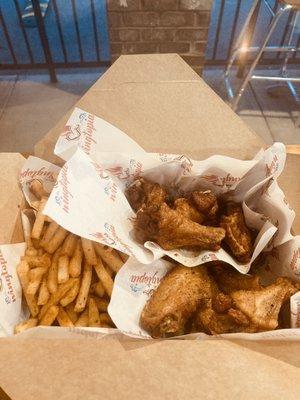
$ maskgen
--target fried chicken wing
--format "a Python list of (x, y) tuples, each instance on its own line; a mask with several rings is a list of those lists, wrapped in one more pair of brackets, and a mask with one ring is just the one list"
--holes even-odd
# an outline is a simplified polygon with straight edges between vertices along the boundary
[(167, 194), (165, 190), (159, 184), (151, 182), (143, 178), (139, 178), (128, 188), (126, 192), (126, 196), (132, 208), (136, 211), (140, 208), (145, 204), (159, 204), (164, 202), (167, 198)]
[(184, 198), (179, 198), (174, 201), (174, 209), (184, 217), (192, 221), (200, 224), (204, 221), (204, 217), (193, 205), (188, 199)]
[(206, 291), (205, 295), (199, 305), (195, 315), (194, 326), (197, 331), (201, 331), (210, 334), (218, 334), (235, 332), (248, 331), (250, 328), (250, 322), (246, 315), (244, 315), (242, 311), (235, 309), (232, 303), (232, 299), (220, 291), (214, 279), (207, 273), (207, 268), (206, 270), (205, 277), (206, 283), (205, 287)]
[(206, 219), (215, 219), (218, 211), (218, 204), (216, 196), (210, 191), (193, 191), (190, 196), (191, 200), (201, 214), (205, 216)]
[(142, 243), (148, 240), (157, 242), (160, 246), (166, 250), (170, 250), (185, 247), (190, 247), (217, 251), (225, 235), (224, 229), (200, 225), (186, 218), (176, 211), (172, 209), (165, 203), (158, 205), (145, 206), (138, 211), (135, 224), (136, 232), (136, 238)]
[(244, 275), (235, 270), (230, 266), (224, 263), (220, 264), (210, 265), (209, 270), (214, 278), (220, 289), (220, 290), (226, 294), (239, 290), (259, 290), (262, 288), (259, 277), (257, 276)]
[(190, 268), (179, 265), (175, 267), (165, 276), (156, 290), (146, 304), (142, 312), (140, 319), (140, 323), (141, 327), (151, 334), (152, 337), (157, 338), (180, 335), (186, 333), (186, 326), (189, 320), (196, 310), (203, 296), (209, 290), (205, 287), (208, 284), (205, 275), (205, 267), (198, 267)]
[(228, 203), (227, 206), (226, 214), (221, 216), (220, 226), (225, 229), (226, 233), (225, 241), (229, 247), (231, 251), (234, 256), (239, 262), (246, 263), (250, 261), (253, 249), (252, 248), (252, 243), (251, 232), (247, 227), (245, 222), (242, 208), (240, 205), (233, 203)]
[(231, 296), (236, 307), (244, 313), (248, 317), (252, 324), (257, 327), (257, 331), (270, 330), (276, 329), (278, 325), (278, 316), (282, 306), (292, 295), (298, 291), (297, 285), (287, 278), (278, 278), (275, 283), (259, 290), (250, 291), (242, 290), (231, 293)]

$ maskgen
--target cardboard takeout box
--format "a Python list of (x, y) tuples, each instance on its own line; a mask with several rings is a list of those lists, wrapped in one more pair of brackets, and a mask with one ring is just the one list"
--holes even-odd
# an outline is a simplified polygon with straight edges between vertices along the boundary
[[(54, 329), (52, 338), (27, 339), (23, 336), (0, 339), (0, 385), (13, 400), (49, 399), (97, 399), (101, 397), (108, 399), (130, 398), (135, 399), (226, 399), (299, 399), (300, 342), (281, 340), (270, 342), (210, 340), (204, 341), (141, 341), (118, 336), (101, 339), (97, 336), (74, 334), (72, 339), (57, 339)], [(214, 154), (221, 154), (245, 159), (253, 157), (264, 144), (196, 74), (176, 55), (146, 55), (142, 56), (122, 56), (110, 69), (78, 102), (77, 106), (103, 118), (123, 130), (141, 145), (147, 151), (185, 154), (199, 160)], [(0, 243), (13, 243), (23, 240), (18, 212), (22, 199), (17, 183), (17, 176), (24, 159), (20, 154), (0, 154), (1, 173), (0, 182)], [(300, 233), (300, 182), (298, 178), (300, 155), (288, 155), (287, 165), (280, 183), (291, 205), (298, 215), (294, 228), (296, 233)], [(35, 155), (53, 162), (62, 162), (53, 155), (54, 145), (71, 111), (35, 147)]]

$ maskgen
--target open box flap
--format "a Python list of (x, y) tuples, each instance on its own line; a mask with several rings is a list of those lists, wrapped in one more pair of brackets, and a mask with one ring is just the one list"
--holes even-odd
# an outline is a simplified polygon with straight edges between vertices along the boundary
[[(153, 55), (121, 56), (113, 65), (91, 88), (77, 103), (76, 106), (96, 115), (116, 126), (127, 134), (148, 152), (155, 152), (181, 154), (187, 154), (195, 159), (205, 158), (213, 154), (221, 154), (241, 158), (252, 158), (255, 154), (264, 144), (243, 122), (177, 54)], [(35, 155), (53, 162), (59, 160), (52, 154), (58, 136), (63, 130), (65, 124), (71, 113), (70, 111), (35, 147)]]

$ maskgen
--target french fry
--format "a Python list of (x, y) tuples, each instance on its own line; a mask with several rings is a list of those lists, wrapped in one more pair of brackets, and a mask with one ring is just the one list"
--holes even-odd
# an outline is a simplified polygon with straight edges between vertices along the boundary
[(110, 296), (111, 296), (113, 288), (113, 281), (109, 274), (103, 265), (102, 261), (99, 258), (98, 261), (96, 265), (94, 265), (94, 267), (99, 279), (102, 283), (105, 289), (106, 293)]
[(89, 265), (95, 265), (97, 262), (97, 257), (93, 246), (93, 242), (91, 240), (83, 238), (81, 238), (82, 248), (86, 259)]
[(37, 304), (40, 306), (41, 306), (47, 303), (50, 297), (50, 294), (47, 285), (47, 279), (45, 275), (44, 274), (42, 282), (40, 286), (38, 298)]
[(36, 326), (38, 322), (38, 319), (36, 318), (30, 318), (27, 320), (22, 322), (15, 326), (14, 331), (15, 334), (20, 333), (28, 329), (32, 328)]
[(96, 252), (107, 265), (113, 272), (117, 273), (123, 265), (124, 263), (120, 256), (118, 254), (115, 250), (107, 246), (102, 245), (99, 243), (94, 243), (94, 247)]
[(88, 312), (88, 316), (89, 320), (88, 325), (90, 327), (100, 327), (100, 321), (99, 312), (95, 301), (93, 298), (89, 298)]
[(36, 267), (49, 268), (51, 264), (51, 256), (48, 254), (46, 253), (42, 255), (32, 256), (25, 255), (20, 259), (27, 261), (30, 267), (32, 268)]
[(73, 324), (75, 324), (78, 319), (78, 312), (77, 314), (74, 310), (74, 306), (75, 306), (74, 302), (73, 302), (69, 304), (65, 307), (65, 310), (67, 313), (69, 317)]
[(40, 246), (44, 248), (52, 238), (59, 227), (59, 225), (55, 222), (53, 221), (48, 225), (46, 230), (43, 236), (40, 241)]
[(50, 196), (48, 195), (50, 194), (46, 192), (41, 181), (35, 179), (30, 182), (29, 189), (34, 196), (40, 200), (44, 197)]
[(89, 315), (88, 308), (86, 308), (81, 314), (77, 320), (75, 324), (75, 327), (88, 327), (89, 319)]
[(55, 232), (53, 236), (48, 243), (44, 245), (44, 248), (48, 253), (53, 254), (60, 246), (63, 242), (68, 233), (64, 228), (60, 227), (55, 231)]
[(43, 276), (47, 270), (47, 268), (43, 267), (36, 267), (38, 268), (31, 269), (28, 274), (29, 278), (29, 283), (27, 287), (26, 292), (29, 295), (35, 295), (37, 292), (43, 278)]
[(102, 299), (97, 297), (93, 297), (95, 301), (98, 308), (99, 312), (107, 312), (108, 305), (109, 303), (106, 299)]
[(76, 298), (78, 294), (80, 286), (80, 280), (78, 279), (74, 285), (66, 294), (60, 301), (60, 304), (64, 307), (73, 302)]
[(58, 259), (58, 284), (59, 284), (66, 282), (69, 278), (69, 257), (66, 255), (60, 255), (60, 257)]
[(125, 264), (128, 259), (129, 257), (130, 256), (122, 252), (118, 251), (118, 255), (119, 255), (123, 262), (123, 264), (124, 262)]
[(31, 235), (33, 239), (39, 239), (41, 235), (44, 225), (45, 220), (45, 216), (43, 213), (44, 208), (47, 201), (47, 198), (42, 198), (40, 202), (36, 216), (36, 218), (33, 226)]
[(61, 248), (57, 249), (52, 258), (51, 266), (49, 268), (47, 279), (47, 286), (50, 293), (54, 293), (57, 291), (58, 285), (58, 261), (60, 254), (60, 249)]
[(90, 292), (93, 294), (95, 294), (100, 297), (103, 297), (105, 292), (104, 286), (103, 285), (101, 281), (100, 281), (93, 283), (91, 286)]
[(66, 237), (62, 246), (62, 250), (61, 254), (66, 255), (69, 257), (72, 257), (77, 243), (77, 236), (71, 233)]
[(47, 311), (44, 315), (40, 320), (39, 325), (48, 326), (52, 325), (58, 315), (59, 311), (59, 307), (57, 305), (53, 305), (49, 307)]
[(102, 327), (102, 324), (109, 325), (110, 327), (114, 327), (114, 324), (110, 317), (108, 313), (100, 313), (100, 322)]
[(58, 322), (60, 326), (65, 327), (73, 327), (74, 325), (73, 323), (66, 312), (62, 307), (59, 307), (59, 311), (57, 317), (56, 317)]
[(23, 260), (18, 265), (16, 269), (23, 291), (24, 296), (26, 300), (29, 310), (32, 316), (35, 317), (37, 316), (39, 312), (39, 308), (37, 304), (36, 297), (33, 295), (28, 295), (27, 292), (27, 288), (29, 284), (29, 278), (28, 274), (30, 269), (27, 261)]
[(44, 305), (42, 307), (39, 313), (39, 319), (42, 319), (47, 312), (50, 307), (54, 305), (57, 305), (60, 301), (71, 288), (76, 284), (76, 280), (78, 280), (78, 278), (70, 278), (68, 281), (59, 285), (57, 290), (56, 292), (51, 294), (49, 301)]
[(74, 254), (73, 256), (70, 260), (69, 268), (69, 272), (71, 277), (77, 277), (79, 276), (81, 272), (82, 260), (83, 256), (83, 252), (80, 239), (78, 239), (77, 242)]
[(52, 222), (53, 222), (52, 218), (48, 216), (45, 216), (45, 222), (51, 223)]
[[(92, 266), (85, 262), (82, 277), (82, 279), (80, 287), (75, 306), (74, 308), (75, 312), (82, 312), (85, 308), (91, 283), (92, 275)], [(75, 279), (77, 278), (72, 278)]]

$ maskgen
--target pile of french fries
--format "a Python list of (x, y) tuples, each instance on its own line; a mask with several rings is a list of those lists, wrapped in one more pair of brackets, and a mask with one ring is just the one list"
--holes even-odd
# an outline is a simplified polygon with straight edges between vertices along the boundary
[(27, 305), (31, 315), (28, 320), (22, 322), (15, 327), (15, 333), (19, 333), (27, 329), (40, 325), (46, 326), (55, 325), (66, 327), (115, 327), (107, 312), (107, 308), (112, 293), (115, 275), (126, 261), (128, 256), (109, 247), (75, 235), (69, 232), (43, 214), (43, 210), (49, 195), (45, 191), (41, 182), (34, 179), (30, 184), (30, 190), (39, 201), (38, 209), (31, 233), (26, 239), (27, 245), (25, 253), (17, 267), (17, 271)]

